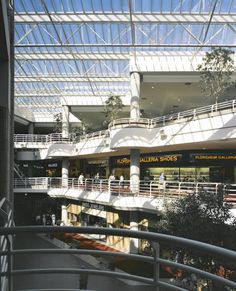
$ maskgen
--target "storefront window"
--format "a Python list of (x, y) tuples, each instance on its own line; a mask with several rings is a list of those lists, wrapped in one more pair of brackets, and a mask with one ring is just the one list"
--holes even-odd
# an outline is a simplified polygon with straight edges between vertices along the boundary
[(150, 177), (152, 180), (159, 181), (159, 176), (160, 178), (161, 173), (164, 173), (165, 177), (167, 181), (178, 181), (179, 179), (179, 168), (147, 168), (146, 167), (145, 172), (149, 172)]
[(195, 168), (191, 168), (185, 167), (187, 168), (180, 168), (180, 181), (183, 182), (195, 182), (196, 178), (195, 173)]
[(208, 167), (202, 168), (203, 167), (199, 168), (196, 168), (196, 181), (199, 182), (209, 182), (209, 169)]

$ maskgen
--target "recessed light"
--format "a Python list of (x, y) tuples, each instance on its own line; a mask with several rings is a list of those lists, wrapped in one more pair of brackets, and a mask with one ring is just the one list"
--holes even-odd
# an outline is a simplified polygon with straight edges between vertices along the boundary
[(153, 86), (150, 88), (154, 89), (156, 87)]

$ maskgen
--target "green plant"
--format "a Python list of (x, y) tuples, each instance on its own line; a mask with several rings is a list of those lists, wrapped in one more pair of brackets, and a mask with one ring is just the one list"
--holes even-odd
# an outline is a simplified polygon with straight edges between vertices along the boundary
[[(232, 206), (224, 201), (224, 191), (222, 185), (216, 193), (212, 193), (203, 188), (198, 195), (192, 194), (180, 199), (178, 199), (169, 206), (164, 214), (158, 224), (158, 231), (164, 233), (176, 236), (184, 237), (190, 239), (204, 242), (210, 244), (217, 245), (226, 248), (235, 250), (236, 230), (235, 221), (229, 224), (229, 222), (232, 218), (230, 210)], [(196, 250), (178, 249), (173, 246), (171, 250), (176, 253), (178, 257), (177, 261), (182, 262), (206, 269), (211, 270), (219, 259), (212, 256), (204, 255)], [(226, 264), (230, 267), (229, 262), (223, 262)]]
[(231, 79), (232, 74), (234, 71), (234, 61), (232, 57), (234, 52), (230, 50), (221, 48), (215, 48), (211, 51), (206, 53), (201, 64), (197, 68), (197, 70), (200, 71), (200, 84), (201, 90), (206, 97), (211, 98), (217, 103), (220, 97), (223, 97), (228, 89), (235, 83)]
[(212, 193), (203, 189), (198, 195), (192, 194), (177, 200), (171, 204), (171, 207), (167, 209), (162, 221), (160, 223), (160, 231), (175, 235), (218, 245), (227, 247), (231, 247), (235, 244), (232, 241), (232, 245), (225, 245), (225, 240), (229, 226), (227, 223), (231, 218), (231, 205), (224, 202), (224, 192), (222, 187), (216, 193)]
[(53, 132), (57, 133), (61, 133), (62, 131), (62, 113), (56, 113), (58, 114), (54, 114), (53, 117), (54, 125)]
[(107, 125), (111, 122), (115, 120), (119, 115), (119, 114), (122, 110), (124, 106), (120, 97), (121, 96), (114, 95), (110, 95), (106, 101), (105, 102), (105, 109), (104, 107), (105, 119), (104, 124)]

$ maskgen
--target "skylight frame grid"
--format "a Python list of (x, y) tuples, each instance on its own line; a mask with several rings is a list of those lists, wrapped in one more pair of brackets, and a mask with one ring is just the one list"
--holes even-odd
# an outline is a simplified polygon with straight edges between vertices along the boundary
[[(58, 6), (59, 1), (51, 0), (38, 0), (35, 6), (36, 1), (29, 0), (29, 7), (27, 8), (24, 0), (14, 0), (20, 2), (21, 9), (16, 14), (37, 15), (42, 16), (45, 11), (39, 1), (42, 1), (48, 5), (48, 10), (56, 15), (67, 14), (65, 15), (86, 14), (102, 15), (112, 17), (118, 14), (123, 14), (130, 17), (126, 22), (119, 21), (114, 23), (110, 21), (99, 24), (96, 22), (79, 22), (80, 26), (77, 33), (73, 28), (73, 22), (65, 24), (49, 22), (49, 18), (46, 22), (37, 22), (38, 28), (34, 29), (30, 32), (31, 24), (16, 24), (21, 26), (19, 30), (16, 29), (16, 35), (19, 41), (23, 36), (25, 41), (21, 41), (25, 46), (20, 46), (15, 48), (17, 55), (26, 54), (30, 51), (40, 54), (39, 58), (42, 59), (44, 54), (57, 54), (59, 51), (64, 59), (60, 65), (58, 61), (50, 60), (50, 57), (44, 61), (53, 64), (43, 72), (42, 63), (33, 63), (43, 74), (36, 74), (32, 68), (32, 72), (39, 78), (37, 83), (20, 85), (16, 84), (16, 89), (22, 91), (22, 88), (33, 91), (34, 89), (38, 92), (44, 91), (59, 96), (69, 93), (56, 83), (56, 81), (52, 81), (49, 90), (46, 82), (40, 82), (40, 78), (51, 75), (56, 76), (75, 77), (73, 73), (73, 68), (87, 79), (86, 84), (88, 92), (97, 93), (100, 87), (99, 83), (93, 81), (92, 77), (98, 75), (102, 72), (102, 76), (115, 76), (118, 70), (121, 77), (124, 73), (128, 75), (128, 70), (124, 70), (123, 62), (116, 62), (97, 58), (94, 62), (97, 65), (85, 74), (81, 74), (86, 71), (84, 68), (88, 69), (89, 59), (82, 59), (79, 66), (76, 58), (81, 51), (88, 58), (92, 53), (103, 54), (114, 54), (118, 53), (126, 55), (128, 62), (129, 56), (129, 52), (136, 51), (185, 50), (183, 49), (192, 50), (196, 49), (191, 44), (197, 42), (196, 48), (203, 49), (207, 46), (211, 47), (216, 44), (214, 41), (214, 34), (220, 34), (221, 38), (217, 41), (223, 46), (229, 44), (229, 37), (232, 33), (234, 27), (231, 27), (231, 33), (230, 28), (224, 27), (221, 35), (220, 30), (223, 24), (218, 25), (210, 23), (201, 24), (205, 26), (209, 24), (210, 28), (205, 43), (201, 43), (201, 37), (197, 38), (194, 28), (194, 24), (186, 22), (182, 26), (177, 22), (177, 29), (173, 28), (175, 24), (169, 27), (163, 24), (163, 36), (169, 33), (172, 29), (182, 33), (178, 33), (178, 37), (169, 37), (168, 42), (162, 37), (164, 43), (160, 43), (158, 36), (161, 32), (161, 26), (155, 26), (155, 21), (148, 24), (155, 27), (152, 34), (150, 29), (148, 33), (148, 38), (153, 37), (153, 43), (146, 43), (145, 37), (138, 32), (139, 22), (131, 20), (133, 16), (141, 16), (142, 12), (144, 19), (140, 22), (143, 26), (147, 25), (149, 16), (154, 13), (158, 12), (155, 0), (127, 0), (119, 1), (119, 6), (116, 1), (110, 0), (107, 7), (103, 0), (99, 0), (100, 4), (96, 6), (93, 0), (87, 1), (86, 6), (84, 1), (75, 2), (74, 0), (70, 0), (67, 5)], [(160, 1), (159, 13), (171, 17), (180, 13), (192, 15), (200, 14), (209, 15), (216, 0), (208, 0), (204, 6), (202, 1), (191, 0), (187, 2), (183, 0), (178, 1), (174, 0), (162, 1)], [(216, 15), (224, 13), (226, 11), (230, 14), (234, 15), (236, 10), (232, 0), (227, 2), (222, 0), (214, 14)], [(25, 72), (20, 70), (20, 76), (31, 77), (30, 68), (30, 64), (27, 60), (24, 66)], [(108, 91), (115, 87), (117, 82), (108, 82), (104, 79), (103, 86), (106, 84)], [(87, 43), (81, 39), (78, 47), (78, 34), (88, 34)], [(68, 85), (74, 82), (63, 82), (72, 89), (73, 95), (77, 89), (74, 85)], [(43, 46), (35, 47), (30, 47), (29, 43), (36, 44), (40, 41)], [(137, 2), (141, 3), (140, 10), (135, 8)], [(43, 8), (37, 11), (38, 4)], [(70, 61), (67, 60), (68, 53), (70, 55)], [(130, 2), (132, 6), (130, 10), (129, 6)], [(71, 62), (75, 63), (72, 67)], [(93, 34), (90, 30), (94, 30)]]

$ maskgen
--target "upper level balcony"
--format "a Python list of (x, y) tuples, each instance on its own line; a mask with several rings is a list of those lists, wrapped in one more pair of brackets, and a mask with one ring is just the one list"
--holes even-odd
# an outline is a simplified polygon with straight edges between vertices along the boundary
[(37, 135), (17, 134), (14, 137), (14, 146), (18, 149), (31, 150), (35, 150), (35, 155), (30, 154), (26, 157), (20, 150), (17, 154), (17, 159), (21, 160), (28, 159), (28, 160), (45, 159), (53, 157), (74, 156), (80, 156), (94, 154), (110, 153), (124, 148), (128, 149), (133, 148), (143, 148), (156, 149), (154, 148), (169, 150), (173, 149), (196, 148), (196, 144), (202, 147), (210, 146), (219, 147), (218, 140), (224, 141), (224, 145), (232, 148), (236, 137), (235, 124), (236, 124), (235, 115), (235, 111), (236, 99), (229, 101), (168, 115), (159, 117), (152, 119), (143, 118), (135, 119), (126, 118), (116, 120), (110, 124), (108, 130), (103, 130), (78, 137), (71, 135), (67, 138), (62, 137), (62, 134)]
[(121, 182), (117, 180), (110, 181), (106, 179), (86, 179), (82, 182), (75, 178), (64, 179), (60, 178), (39, 177), (37, 178), (30, 178), (14, 179), (14, 193), (21, 193), (47, 193), (50, 197), (64, 198), (87, 201), (110, 205), (122, 209), (140, 209), (150, 211), (162, 211), (164, 203), (183, 197), (189, 194), (197, 194), (201, 191), (216, 193), (220, 187), (224, 187), (225, 195), (225, 201), (233, 203), (236, 203), (236, 184), (226, 185), (220, 183), (198, 182), (189, 182), (165, 181), (161, 184), (157, 181), (140, 181), (138, 185), (133, 185), (130, 180), (125, 180)]

